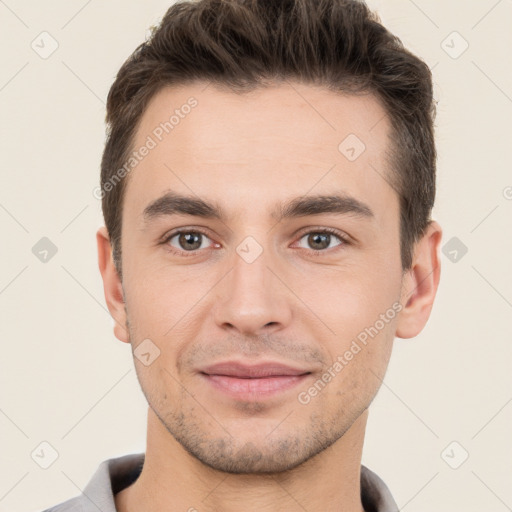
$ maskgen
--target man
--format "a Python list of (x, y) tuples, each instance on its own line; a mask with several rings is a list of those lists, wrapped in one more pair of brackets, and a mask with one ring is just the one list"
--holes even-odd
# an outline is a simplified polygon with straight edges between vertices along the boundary
[(100, 194), (106, 226), (97, 232), (99, 262), (107, 305), (115, 321), (114, 336), (132, 347), (137, 375), (148, 404), (147, 452), (104, 461), (81, 495), (51, 509), (112, 512), (217, 511), (394, 511), (399, 510), (383, 480), (360, 463), (369, 407), (383, 380), (395, 337), (412, 338), (422, 330), (429, 317), (440, 278), (438, 251), (442, 231), (430, 217), (435, 195), (435, 157), (432, 88), (429, 67), (402, 47), (362, 2), (345, 0), (203, 0), (173, 4), (152, 34), (123, 65), (109, 93), (107, 109), (108, 136), (102, 161)]

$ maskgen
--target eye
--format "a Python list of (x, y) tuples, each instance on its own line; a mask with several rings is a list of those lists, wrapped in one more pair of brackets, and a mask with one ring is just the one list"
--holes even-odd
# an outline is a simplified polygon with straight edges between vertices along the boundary
[[(202, 250), (211, 247), (220, 248), (221, 245), (211, 240), (206, 233), (196, 229), (180, 229), (171, 233), (163, 239), (161, 243), (165, 246), (167, 250), (179, 256), (193, 256), (198, 254)], [(309, 250), (312, 254), (329, 253), (334, 252), (351, 243), (349, 238), (341, 232), (334, 229), (326, 228), (312, 230), (303, 233), (298, 242), (298, 248)]]
[(172, 252), (181, 254), (186, 253), (193, 253), (198, 250), (207, 248), (209, 246), (208, 242), (209, 238), (206, 234), (195, 230), (180, 230), (169, 235), (162, 243), (170, 246)]
[[(347, 237), (335, 230), (327, 229), (310, 231), (302, 235), (299, 241), (299, 247), (307, 249), (311, 249), (315, 252), (326, 252), (327, 249), (333, 249), (350, 243)], [(305, 247), (300, 245), (301, 240), (305, 240), (305, 243), (310, 247)], [(339, 243), (335, 243), (337, 238)]]

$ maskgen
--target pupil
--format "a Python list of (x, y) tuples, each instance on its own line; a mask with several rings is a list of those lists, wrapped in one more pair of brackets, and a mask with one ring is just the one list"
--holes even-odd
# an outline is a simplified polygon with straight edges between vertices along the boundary
[(197, 234), (193, 234), (187, 233), (189, 234), (181, 234), (180, 239), (180, 244), (189, 248), (190, 249), (194, 249), (199, 248), (201, 244), (199, 243), (200, 234), (196, 233)]
[(317, 249), (320, 248), (325, 248), (329, 246), (329, 241), (330, 235), (328, 234), (322, 234), (318, 233), (316, 234), (310, 235), (310, 243), (311, 241), (313, 246), (316, 245), (320, 244), (320, 247), (316, 247)]

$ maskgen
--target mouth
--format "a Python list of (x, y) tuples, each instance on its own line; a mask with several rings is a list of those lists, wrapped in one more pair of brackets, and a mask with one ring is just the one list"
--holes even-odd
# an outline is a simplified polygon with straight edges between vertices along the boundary
[(265, 399), (290, 390), (304, 381), (312, 372), (306, 369), (296, 368), (276, 362), (265, 362), (254, 365), (250, 365), (234, 361), (218, 363), (203, 369), (199, 373), (206, 382), (217, 391), (236, 399), (248, 401)]

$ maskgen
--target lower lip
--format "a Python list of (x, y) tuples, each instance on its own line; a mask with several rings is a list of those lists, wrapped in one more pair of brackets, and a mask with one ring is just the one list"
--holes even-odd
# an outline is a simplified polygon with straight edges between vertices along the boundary
[(310, 374), (287, 376), (277, 376), (262, 378), (240, 378), (222, 375), (213, 375), (201, 374), (207, 381), (210, 384), (216, 389), (223, 392), (232, 397), (241, 400), (259, 400), (271, 397), (291, 389), (304, 381)]

